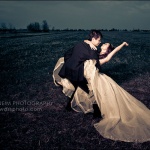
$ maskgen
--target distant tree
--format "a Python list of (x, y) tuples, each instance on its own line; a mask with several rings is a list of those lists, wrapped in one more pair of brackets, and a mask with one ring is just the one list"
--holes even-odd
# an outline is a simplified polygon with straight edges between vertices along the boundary
[(108, 31), (120, 31), (117, 29), (113, 28)]
[(127, 29), (123, 29), (123, 31), (129, 31)]
[(27, 26), (27, 30), (32, 31), (33, 29), (33, 24), (31, 23)]
[(108, 29), (101, 29), (101, 31), (108, 31)]
[(46, 20), (43, 20), (43, 22), (42, 27), (44, 32), (49, 32), (49, 28), (48, 24)]
[(5, 33), (9, 31), (9, 29), (7, 27), (5, 23), (1, 23), (0, 30), (0, 32)]
[(16, 29), (10, 22), (9, 25), (9, 30), (16, 30)]
[(16, 32), (16, 30), (14, 26), (10, 23), (7, 25), (9, 26), (8, 29), (9, 32)]
[(28, 30), (32, 32), (37, 32), (41, 31), (40, 26), (41, 25), (37, 22), (33, 23), (30, 23), (27, 27)]
[(65, 28), (67, 29), (63, 29), (63, 31), (69, 31), (69, 28)]
[(41, 29), (40, 28), (40, 24), (37, 22), (35, 22), (34, 25), (35, 31), (40, 31)]
[(10, 22), (7, 26), (6, 23), (1, 23), (0, 30), (0, 31), (5, 33), (6, 32), (16, 32), (16, 30), (14, 26), (13, 26)]
[(53, 32), (55, 29), (54, 25), (52, 28)]
[(78, 31), (84, 31), (84, 29), (78, 29)]
[(7, 27), (5, 23), (1, 23), (1, 30), (6, 31), (7, 29)]
[(13, 26), (10, 22), (9, 24), (9, 30), (12, 30), (13, 28)]
[(139, 32), (141, 30), (139, 29), (133, 29), (133, 32)]

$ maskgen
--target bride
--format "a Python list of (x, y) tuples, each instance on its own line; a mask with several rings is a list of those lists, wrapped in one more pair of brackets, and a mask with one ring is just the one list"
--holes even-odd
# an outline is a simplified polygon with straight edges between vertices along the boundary
[[(86, 113), (93, 112), (93, 104), (97, 104), (100, 110), (102, 115), (102, 119), (98, 123), (94, 124), (95, 129), (105, 138), (111, 139), (117, 141), (117, 140), (121, 141), (130, 142), (143, 142), (150, 141), (150, 110), (142, 103), (122, 88), (113, 80), (105, 74), (99, 72), (99, 70), (95, 67), (96, 61), (94, 60), (88, 60), (84, 62), (84, 75), (88, 83), (87, 85), (90, 91), (88, 94), (79, 87), (76, 90), (74, 94), (75, 87), (74, 87), (69, 80), (65, 78), (61, 78), (58, 74), (60, 70), (64, 63), (64, 59), (62, 56), (58, 61), (53, 71), (53, 76), (54, 82), (57, 86), (61, 85), (63, 88), (63, 92), (66, 96), (71, 97), (73, 93), (74, 95), (72, 99), (71, 104), (72, 109), (78, 112), (82, 112)], [(99, 61), (101, 65), (109, 61), (118, 51), (122, 49), (123, 46), (128, 46), (127, 42), (123, 42), (123, 43), (111, 51), (109, 48), (113, 46), (109, 43), (106, 43), (101, 46), (101, 51), (99, 57)], [(91, 47), (95, 48), (90, 41), (86, 40), (84, 42), (88, 43)]]

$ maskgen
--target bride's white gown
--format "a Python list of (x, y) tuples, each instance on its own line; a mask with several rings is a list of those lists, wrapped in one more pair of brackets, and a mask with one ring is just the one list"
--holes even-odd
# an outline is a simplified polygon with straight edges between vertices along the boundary
[[(102, 73), (99, 73), (95, 66), (96, 61), (92, 60), (87, 60), (84, 64), (84, 75), (88, 82), (88, 86), (90, 91), (87, 95), (81, 88), (77, 88), (77, 89), (72, 100), (71, 105), (74, 110), (78, 112), (85, 112), (83, 113), (93, 112), (93, 106), (92, 108), (93, 103), (97, 103), (100, 109), (103, 119), (93, 125), (96, 129), (104, 138), (108, 138), (113, 140), (117, 140), (129, 142), (141, 142), (150, 141), (150, 110), (142, 103), (118, 85), (116, 82), (106, 75)], [(62, 66), (64, 62), (63, 56), (58, 61), (54, 69), (53, 74), (53, 78), (56, 85), (63, 85), (63, 93), (67, 96), (71, 97), (72, 93), (73, 93), (74, 89), (73, 85), (67, 79), (63, 79), (59, 77), (58, 73)]]

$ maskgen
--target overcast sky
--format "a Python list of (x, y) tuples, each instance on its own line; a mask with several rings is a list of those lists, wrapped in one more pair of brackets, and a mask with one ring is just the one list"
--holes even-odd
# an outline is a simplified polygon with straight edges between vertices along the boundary
[(47, 21), (51, 29), (53, 26), (57, 29), (63, 29), (67, 28), (72, 29), (90, 29), (94, 28), (99, 29), (110, 29), (114, 28), (121, 29), (146, 29), (150, 30), (150, 1), (9, 1), (3, 2), (5, 1), (0, 1), (0, 23), (6, 23), (7, 26), (10, 22), (15, 28), (26, 28), (28, 24), (34, 22), (38, 22), (41, 24), (43, 20)]

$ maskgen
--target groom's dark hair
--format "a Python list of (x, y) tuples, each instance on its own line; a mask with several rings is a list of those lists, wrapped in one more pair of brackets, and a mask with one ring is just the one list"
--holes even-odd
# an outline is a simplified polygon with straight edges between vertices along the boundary
[(90, 30), (92, 31), (90, 32), (88, 40), (90, 40), (91, 42), (92, 38), (98, 39), (97, 38), (101, 37), (102, 38), (103, 37), (101, 32), (99, 31), (101, 30), (92, 29), (94, 30)]

